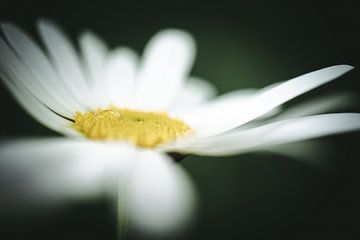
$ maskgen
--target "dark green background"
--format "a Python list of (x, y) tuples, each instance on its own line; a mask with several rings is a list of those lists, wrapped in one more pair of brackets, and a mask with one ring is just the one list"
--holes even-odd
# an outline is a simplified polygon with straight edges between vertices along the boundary
[[(173, 1), (169, 2), (147, 1), (75, 1), (71, 3), (64, 1), (52, 1), (42, 2), (30, 1), (22, 2), (3, 0), (0, 5), (0, 19), (15, 22), (34, 34), (34, 23), (40, 17), (49, 17), (63, 26), (74, 40), (81, 30), (89, 28), (101, 35), (113, 47), (120, 44), (132, 47), (140, 52), (148, 39), (161, 28), (174, 27), (185, 29), (194, 35), (198, 44), (198, 56), (192, 73), (213, 82), (218, 88), (220, 93), (243, 87), (260, 87), (330, 65), (346, 63), (360, 68), (360, 20), (357, 1), (208, 1)], [(360, 206), (359, 187), (359, 132), (324, 139), (327, 143), (330, 166), (324, 170), (314, 168), (305, 163), (274, 155), (264, 154), (248, 154), (234, 157), (218, 158), (188, 157), (181, 163), (192, 176), (197, 187), (201, 199), (198, 219), (194, 227), (184, 239), (336, 239), (358, 239)], [(18, 218), (0, 217), (0, 239), (116, 239), (115, 220), (111, 214), (110, 208), (105, 201), (88, 203), (74, 203), (66, 210), (52, 214)], [(46, 136), (54, 134), (31, 119), (2, 87), (0, 91), (1, 104), (0, 133), (2, 138), (9, 136)], [(355, 70), (343, 77), (294, 101), (347, 89), (360, 95), (359, 70)], [(360, 112), (359, 104), (355, 104), (350, 110)], [(135, 232), (130, 232), (130, 239), (138, 239)]]

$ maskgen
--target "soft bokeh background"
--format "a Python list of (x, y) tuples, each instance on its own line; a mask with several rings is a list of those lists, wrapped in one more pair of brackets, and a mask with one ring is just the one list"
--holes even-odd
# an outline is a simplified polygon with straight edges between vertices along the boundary
[[(34, 1), (19, 2), (12, 0), (2, 0), (0, 6), (0, 19), (15, 22), (34, 34), (34, 23), (40, 17), (48, 17), (60, 23), (70, 34), (73, 39), (85, 28), (92, 29), (106, 39), (111, 46), (127, 45), (141, 51), (147, 40), (159, 29), (173, 27), (185, 29), (194, 35), (198, 44), (198, 56), (192, 73), (213, 82), (221, 93), (242, 87), (260, 87), (327, 66), (344, 63), (351, 64), (358, 68), (338, 80), (305, 95), (295, 101), (347, 89), (360, 95), (359, 71), (360, 65), (360, 18), (356, 1), (283, 1), (194, 1), (190, 2), (182, 1), (161, 2), (151, 1), (93, 1), (85, 2), (48, 1), (41, 3)], [(218, 158), (188, 157), (181, 163), (192, 176), (197, 186), (201, 200), (198, 218), (194, 227), (183, 239), (267, 239), (284, 237), (288, 239), (357, 239), (359, 226), (360, 202), (359, 188), (360, 168), (358, 147), (360, 139), (360, 133), (352, 133), (325, 139), (328, 165), (318, 169), (306, 163), (281, 156), (266, 154), (248, 154), (234, 157)], [(116, 239), (116, 222), (106, 201), (100, 201), (72, 203), (61, 210), (50, 213), (18, 217), (0, 216), (0, 239), (71, 239)], [(2, 86), (0, 90), (1, 117), (0, 129), (1, 139), (10, 136), (48, 136), (54, 134), (31, 119), (15, 102)], [(2, 183), (1, 195), (13, 187)], [(355, 104), (349, 111), (360, 111), (360, 104)], [(129, 239), (137, 238), (135, 233), (130, 233)], [(322, 156), (312, 156), (316, 159)]]

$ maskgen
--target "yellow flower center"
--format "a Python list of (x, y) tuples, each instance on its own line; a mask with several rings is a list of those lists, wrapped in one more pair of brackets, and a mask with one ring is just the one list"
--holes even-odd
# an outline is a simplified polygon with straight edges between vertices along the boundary
[(76, 112), (73, 128), (77, 130), (90, 139), (107, 140), (125, 140), (137, 145), (137, 146), (150, 148), (162, 144), (170, 142), (180, 137), (188, 136), (194, 131), (185, 123), (179, 119), (171, 118), (167, 113), (157, 112), (146, 112), (112, 107), (105, 110), (101, 109), (91, 112), (82, 113)]

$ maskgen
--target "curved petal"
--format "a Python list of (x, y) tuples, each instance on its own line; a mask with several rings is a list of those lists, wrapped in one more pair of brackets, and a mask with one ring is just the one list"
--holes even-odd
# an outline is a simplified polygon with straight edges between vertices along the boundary
[(201, 110), (197, 113), (188, 116), (184, 120), (196, 129), (199, 129), (199, 135), (204, 136), (210, 136), (222, 133), (235, 128), (253, 120), (273, 110), (282, 104), (302, 94), (339, 77), (354, 68), (348, 65), (337, 65), (308, 73), (282, 83), (274, 85), (267, 90), (261, 91), (247, 102), (245, 104), (242, 102), (229, 104), (227, 103), (221, 106), (205, 112)]
[(105, 71), (106, 56), (108, 52), (108, 49), (106, 45), (98, 36), (91, 32), (85, 31), (87, 32), (82, 33), (79, 39), (81, 49), (83, 57), (85, 67), (86, 71), (85, 72), (91, 94), (99, 108), (100, 107), (109, 107), (109, 99), (108, 94), (105, 87), (106, 82), (105, 77), (106, 76)]
[[(75, 105), (66, 100), (71, 97), (67, 94), (65, 89), (59, 83), (58, 78), (48, 60), (38, 46), (23, 32), (14, 25), (3, 23), (1, 26), (6, 37), (12, 48), (9, 47), (5, 42), (0, 39), (1, 66), (2, 71), (6, 72), (7, 75), (16, 74), (16, 77), (10, 78), (16, 85), (22, 85), (35, 96), (56, 112), (67, 117), (71, 117), (74, 111)], [(56, 87), (58, 88), (56, 92)]]
[(78, 136), (78, 134), (71, 126), (71, 121), (60, 116), (52, 111), (47, 107), (30, 94), (27, 90), (23, 88), (19, 88), (12, 84), (10, 80), (7, 80), (7, 77), (0, 74), (10, 92), (13, 94), (17, 102), (25, 109), (27, 113), (33, 117), (42, 124), (47, 127), (62, 134), (70, 136)]
[(268, 124), (258, 127), (242, 131), (207, 138), (199, 139), (187, 142), (183, 142), (182, 146), (178, 146), (170, 150), (175, 151), (200, 154), (203, 155), (231, 155), (246, 152), (260, 150), (267, 147), (321, 137), (336, 134), (359, 130), (360, 128), (360, 114), (356, 113), (338, 113), (334, 114), (324, 114), (280, 121)]
[(120, 47), (112, 51), (111, 51), (107, 59), (106, 66), (106, 86), (109, 96), (111, 105), (112, 103), (119, 107), (132, 107), (133, 102), (135, 99), (135, 78), (138, 65), (138, 57), (136, 53), (132, 50), (124, 47)]
[(314, 115), (318, 114), (329, 113), (334, 112), (341, 109), (345, 109), (350, 106), (356, 104), (357, 100), (354, 94), (348, 93), (342, 92), (344, 93), (336, 93), (314, 98), (297, 104), (284, 109), (284, 110), (277, 112), (275, 116), (270, 118), (266, 119), (259, 118), (255, 120), (236, 128), (231, 131), (235, 132), (240, 131), (256, 127), (278, 121), (289, 119), (302, 117)]
[(147, 234), (156, 235), (160, 235), (172, 233), (186, 226), (194, 213), (194, 208), (195, 200), (193, 187), (188, 177), (182, 169), (170, 159), (166, 156), (150, 151), (142, 151), (138, 154), (136, 163), (132, 167), (133, 169), (128, 178), (127, 193), (127, 208), (130, 221)]
[(117, 143), (111, 143), (69, 140), (60, 138), (48, 138), (44, 139), (30, 139), (9, 141), (0, 143), (0, 184), (11, 184), (11, 187), (1, 188), (7, 191), (4, 195), (9, 199), (2, 199), (1, 204), (10, 204), (11, 209), (36, 209), (73, 199), (97, 197), (106, 194), (114, 198), (118, 190), (117, 184), (125, 184), (126, 192), (120, 192), (119, 201), (125, 200), (127, 204), (125, 211), (129, 214), (130, 221), (139, 229), (151, 234), (165, 234), (179, 230), (187, 224), (194, 211), (194, 191), (190, 181), (182, 169), (165, 156), (151, 151), (137, 150), (130, 146)]
[[(121, 171), (126, 168), (126, 161), (131, 158), (127, 156), (134, 152), (132, 148), (118, 144), (114, 145), (97, 142), (71, 140), (60, 138), (44, 138), (42, 139), (31, 139), (15, 140), (1, 143), (0, 148), (0, 159), (1, 171), (14, 173), (13, 179), (20, 181), (23, 185), (22, 190), (26, 197), (37, 199), (37, 203), (41, 202), (49, 204), (67, 199), (96, 197), (107, 192), (113, 187), (112, 180), (116, 180)], [(27, 199), (23, 199), (25, 205)]]
[(136, 91), (136, 103), (138, 108), (149, 110), (166, 110), (172, 102), (172, 101), (181, 89), (184, 81), (187, 77), (193, 62), (195, 53), (195, 46), (194, 41), (190, 35), (182, 31), (170, 29), (161, 31), (152, 38), (146, 47), (137, 78)]
[[(239, 90), (233, 91), (219, 96), (189, 111), (183, 112), (178, 116), (182, 119), (192, 127), (196, 132), (197, 136), (206, 136), (212, 131), (215, 129), (230, 125), (234, 121), (232, 117), (236, 112), (241, 112), (242, 109), (246, 109), (249, 103), (254, 97), (257, 93), (257, 89), (243, 89)], [(235, 109), (240, 109), (237, 111)]]
[(275, 154), (280, 155), (296, 160), (300, 161), (310, 166), (315, 167), (319, 169), (325, 169), (331, 165), (331, 159), (332, 153), (328, 146), (325, 142), (318, 139), (313, 140), (309, 140), (305, 141), (288, 143), (289, 144), (274, 145), (266, 147), (261, 148), (261, 152), (262, 151)]
[(271, 120), (272, 121), (276, 121), (312, 115), (319, 114), (346, 108), (352, 104), (356, 103), (357, 99), (356, 99), (355, 95), (348, 93), (334, 93), (336, 94), (327, 95), (315, 98), (298, 104), (287, 109)]
[(82, 104), (84, 109), (91, 107), (95, 108), (97, 107), (92, 105), (93, 101), (92, 101), (89, 88), (89, 84), (86, 79), (82, 67), (79, 57), (72, 44), (67, 37), (59, 27), (54, 23), (48, 20), (41, 19), (38, 23), (37, 27), (40, 35), (43, 41), (52, 61), (57, 72), (66, 86), (69, 92)]
[(71, 123), (66, 116), (71, 117), (71, 114), (65, 109), (54, 101), (39, 88), (34, 83), (31, 73), (11, 51), (7, 45), (0, 39), (0, 76), (5, 85), (22, 107), (32, 116), (41, 123), (49, 128), (64, 134), (68, 134), (73, 135), (74, 132), (69, 127)]
[(217, 91), (213, 85), (207, 81), (196, 77), (190, 77), (183, 89), (180, 93), (175, 99), (170, 108), (170, 113), (177, 115), (186, 112), (190, 111), (204, 103), (215, 96)]

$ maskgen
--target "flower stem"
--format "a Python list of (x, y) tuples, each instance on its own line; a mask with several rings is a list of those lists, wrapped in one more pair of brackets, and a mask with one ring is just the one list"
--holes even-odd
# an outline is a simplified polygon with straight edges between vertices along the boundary
[(128, 224), (128, 219), (126, 207), (126, 186), (125, 181), (120, 181), (122, 180), (120, 177), (119, 186), (118, 201), (117, 210), (117, 214), (118, 238), (120, 240), (126, 240), (127, 236)]

